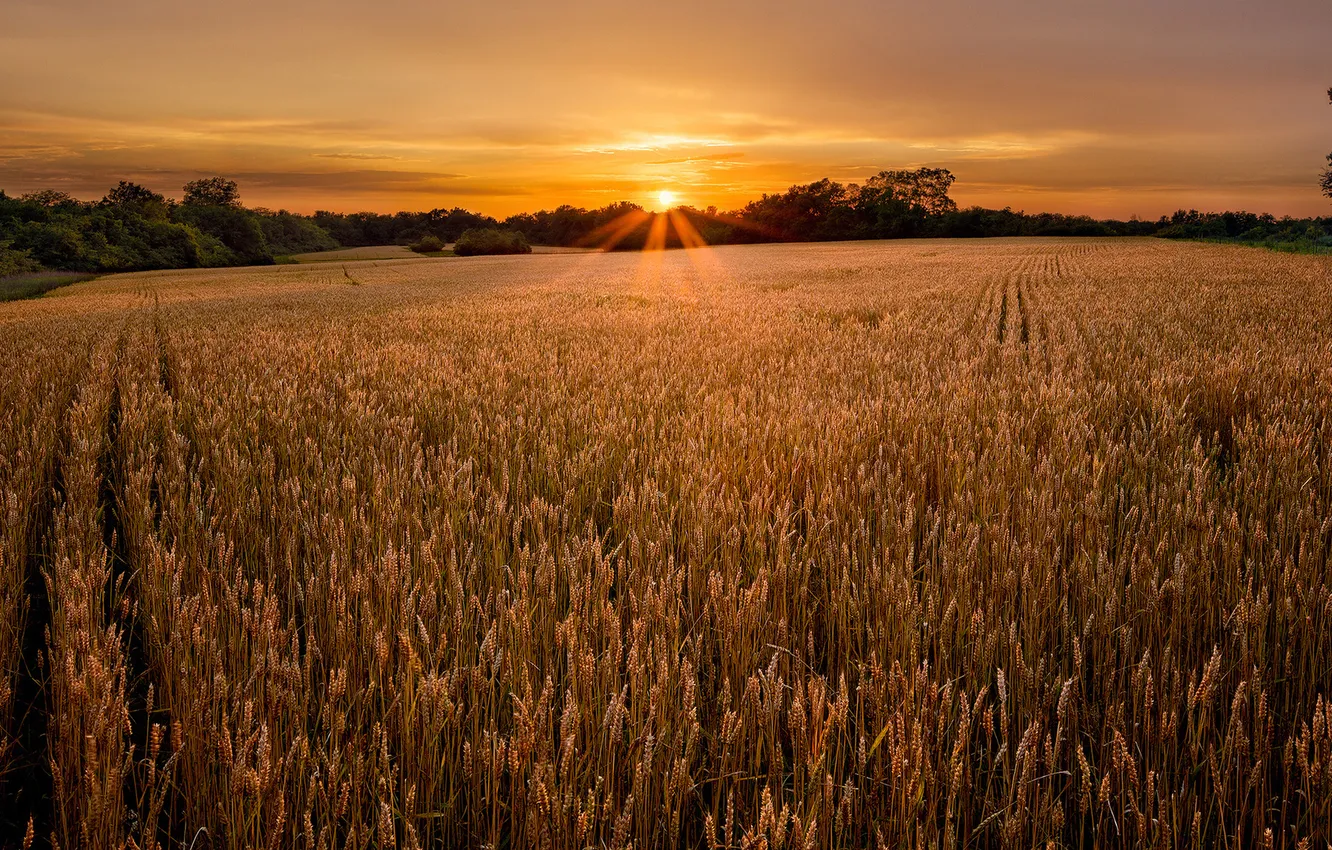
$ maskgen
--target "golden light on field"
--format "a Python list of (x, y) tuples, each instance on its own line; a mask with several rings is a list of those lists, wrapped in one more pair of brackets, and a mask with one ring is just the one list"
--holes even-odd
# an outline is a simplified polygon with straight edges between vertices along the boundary
[[(410, 259), (109, 276), (0, 310), (0, 835), (20, 836), (35, 813), (38, 846), (176, 848), (204, 833), (209, 847), (762, 847), (1325, 846), (1332, 833), (1332, 471), (1332, 286), (1323, 259), (1204, 244), (1072, 239), (763, 246), (727, 250), (725, 276), (705, 273), (714, 251), (534, 256), (485, 262)], [(608, 223), (603, 241), (632, 229), (660, 245), (679, 210)]]

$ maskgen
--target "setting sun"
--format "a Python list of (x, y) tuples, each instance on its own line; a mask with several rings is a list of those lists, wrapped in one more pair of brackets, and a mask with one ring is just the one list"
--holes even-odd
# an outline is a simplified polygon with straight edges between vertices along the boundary
[(660, 205), (664, 208), (668, 209), (674, 205), (676, 201), (676, 195), (674, 192), (667, 190), (663, 190), (658, 193), (658, 198)]

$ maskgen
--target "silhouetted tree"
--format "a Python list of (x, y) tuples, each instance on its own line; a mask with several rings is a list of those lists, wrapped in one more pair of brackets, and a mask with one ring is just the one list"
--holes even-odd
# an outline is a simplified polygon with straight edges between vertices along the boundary
[(249, 211), (232, 205), (194, 203), (181, 205), (177, 213), (179, 220), (216, 239), (230, 252), (220, 265), (267, 265), (275, 262), (260, 223), (260, 218)]
[[(1330, 198), (1332, 198), (1332, 152), (1328, 156), (1329, 168), (1322, 174), (1321, 186), (1323, 193)], [(1328, 89), (1329, 102), (1332, 102), (1332, 88)]]
[(956, 211), (957, 206), (948, 193), (956, 178), (948, 169), (921, 168), (913, 170), (895, 170), (883, 171), (868, 180), (860, 190), (862, 201), (868, 200), (875, 203), (883, 203), (890, 198), (905, 206), (917, 215), (934, 216)]
[(183, 188), (184, 192), (183, 204), (193, 206), (240, 207), (241, 205), (237, 182), (220, 177), (209, 177), (187, 183)]
[(111, 208), (122, 214), (131, 214), (154, 220), (166, 220), (169, 216), (171, 206), (164, 196), (136, 183), (121, 180), (118, 185), (109, 191), (102, 201), (102, 206)]
[(20, 195), (20, 200), (38, 206), (49, 209), (65, 206), (72, 206), (79, 205), (78, 201), (65, 192), (51, 189), (44, 189)]
[(531, 254), (531, 247), (520, 232), (491, 228), (469, 230), (460, 236), (454, 247), (455, 254), (462, 257), (484, 255), (511, 254)]
[(738, 233), (737, 237), (744, 241), (801, 241), (863, 238), (873, 234), (856, 232), (855, 223), (849, 213), (848, 202), (855, 194), (842, 184), (825, 178), (810, 184), (792, 186), (781, 194), (765, 195), (757, 201), (750, 202), (736, 216), (751, 225), (753, 229)]
[(315, 224), (310, 218), (281, 210), (275, 213), (270, 211), (252, 210), (259, 223), (270, 251), (276, 255), (286, 255), (335, 249), (340, 245), (326, 231)]
[(149, 203), (163, 203), (165, 200), (164, 196), (136, 183), (121, 180), (118, 185), (110, 190), (103, 200), (104, 204), (111, 206), (136, 206)]
[(95, 270), (96, 264), (89, 256), (84, 240), (78, 230), (70, 224), (61, 223), (28, 222), (19, 226), (12, 242), (12, 249), (26, 252), (33, 259), (47, 268), (76, 271)]

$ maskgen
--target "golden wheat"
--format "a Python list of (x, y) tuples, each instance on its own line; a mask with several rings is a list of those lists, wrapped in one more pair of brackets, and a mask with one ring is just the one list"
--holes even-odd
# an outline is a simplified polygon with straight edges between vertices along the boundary
[[(450, 261), (413, 260), (111, 277), (0, 310), (0, 518), (0, 658), (8, 823), (65, 847), (846, 847), (1320, 845), (1332, 838), (1332, 278), (1325, 260), (1235, 248), (1136, 241), (1026, 241), (802, 246)], [(47, 782), (49, 802), (15, 790)]]

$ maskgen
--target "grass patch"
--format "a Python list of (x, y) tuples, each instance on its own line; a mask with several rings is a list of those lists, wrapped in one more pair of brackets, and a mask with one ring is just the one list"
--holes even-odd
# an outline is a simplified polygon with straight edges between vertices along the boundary
[(76, 283), (94, 279), (97, 274), (51, 271), (35, 272), (0, 278), (0, 301), (22, 300), (39, 297), (55, 289)]
[(1268, 239), (1256, 240), (1233, 238), (1199, 238), (1186, 240), (1210, 244), (1231, 245), (1264, 249), (1280, 253), (1307, 255), (1332, 255), (1332, 242), (1312, 239), (1284, 240)]
[(1269, 250), (1285, 253), (1316, 255), (1325, 255), (1332, 254), (1332, 246), (1311, 242), (1301, 241), (1299, 242), (1277, 242), (1241, 243), (1265, 248)]

